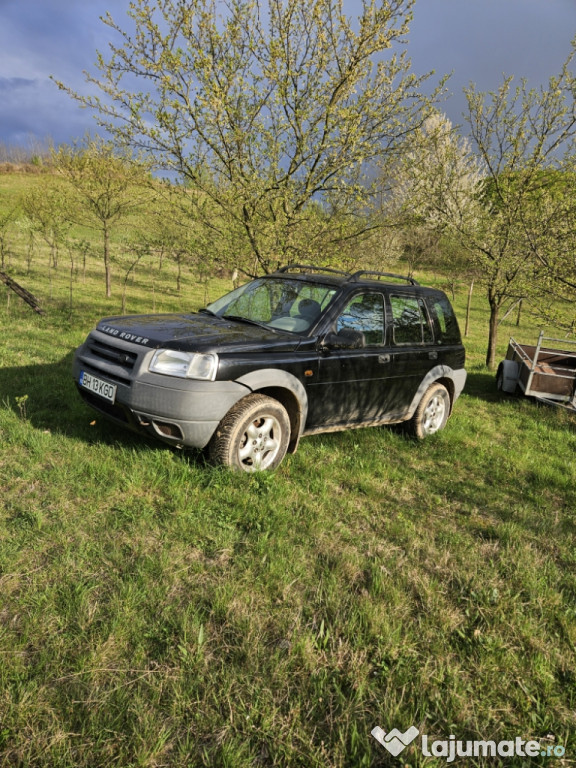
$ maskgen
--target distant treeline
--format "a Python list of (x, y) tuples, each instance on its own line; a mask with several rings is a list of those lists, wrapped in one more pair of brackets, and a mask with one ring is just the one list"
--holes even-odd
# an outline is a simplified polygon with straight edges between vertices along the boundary
[(31, 136), (26, 145), (15, 145), (0, 141), (0, 173), (17, 172), (28, 172), (37, 173), (42, 171), (42, 169), (51, 164), (51, 150), (54, 145), (53, 141), (48, 138), (41, 140)]

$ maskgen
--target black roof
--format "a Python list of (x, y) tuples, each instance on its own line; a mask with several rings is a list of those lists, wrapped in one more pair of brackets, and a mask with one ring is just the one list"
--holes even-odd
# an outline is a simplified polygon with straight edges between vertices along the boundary
[(429, 293), (444, 294), (439, 289), (422, 286), (413, 278), (393, 273), (365, 270), (360, 270), (352, 273), (327, 267), (320, 267), (312, 265), (289, 264), (268, 275), (269, 278), (287, 278), (331, 285), (339, 287), (348, 284), (352, 288), (359, 285), (366, 285), (372, 287), (376, 284), (384, 283), (400, 290), (411, 292), (416, 288), (419, 293)]

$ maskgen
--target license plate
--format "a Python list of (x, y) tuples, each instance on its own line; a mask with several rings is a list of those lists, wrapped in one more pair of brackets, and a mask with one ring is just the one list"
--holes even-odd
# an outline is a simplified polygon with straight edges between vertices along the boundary
[(84, 388), (113, 403), (114, 403), (117, 386), (92, 375), (92, 374), (82, 371), (79, 378), (79, 384)]

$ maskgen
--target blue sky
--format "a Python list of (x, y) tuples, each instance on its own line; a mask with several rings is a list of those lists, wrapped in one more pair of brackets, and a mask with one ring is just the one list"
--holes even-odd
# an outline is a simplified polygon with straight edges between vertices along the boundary
[[(59, 92), (48, 76), (53, 75), (79, 90), (84, 88), (82, 70), (95, 70), (96, 50), (106, 51), (109, 31), (98, 18), (109, 9), (120, 23), (129, 0), (0, 0), (0, 143), (27, 146), (48, 136), (58, 143), (79, 139), (86, 131), (95, 129), (95, 123), (89, 112), (80, 109), (66, 94)], [(557, 73), (569, 51), (571, 41), (576, 35), (576, 0), (417, 0), (410, 37), (409, 51), (416, 73), (435, 70), (437, 74), (453, 73), (449, 85), (450, 97), (442, 107), (454, 122), (459, 124), (464, 105), (461, 89), (472, 81), (482, 90), (495, 90), (506, 73), (527, 78), (531, 85), (545, 84), (550, 76)], [(348, 13), (354, 14), (355, 0), (345, 2)]]

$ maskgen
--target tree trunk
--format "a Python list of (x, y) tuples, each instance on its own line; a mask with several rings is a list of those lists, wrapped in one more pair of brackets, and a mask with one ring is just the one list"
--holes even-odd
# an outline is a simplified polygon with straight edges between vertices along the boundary
[(489, 336), (486, 360), (487, 367), (491, 370), (495, 369), (498, 334), (498, 326), (500, 305), (494, 300), (490, 300)]
[(103, 232), (104, 240), (104, 258), (105, 270), (106, 290), (106, 294), (107, 298), (111, 298), (111, 272), (109, 252), (109, 233), (108, 228), (106, 225)]
[(69, 294), (69, 299), (70, 311), (73, 307), (73, 292), (74, 270), (74, 263), (73, 250), (71, 246), (68, 246), (70, 261), (70, 271)]
[(465, 331), (464, 335), (467, 337), (469, 333), (469, 329), (471, 309), (472, 295), (473, 294), (474, 280), (472, 280), (469, 287), (467, 306), (466, 314)]
[(31, 266), (33, 258), (34, 248), (35, 243), (34, 242), (34, 237), (33, 233), (30, 233), (29, 236), (27, 248), (27, 275), (30, 275), (31, 270)]

